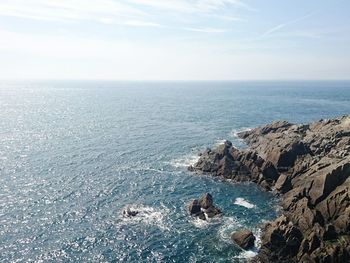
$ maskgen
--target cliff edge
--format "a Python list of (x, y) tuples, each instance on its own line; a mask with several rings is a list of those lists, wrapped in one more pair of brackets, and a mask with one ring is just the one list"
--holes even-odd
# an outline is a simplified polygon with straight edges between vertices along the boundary
[(239, 133), (238, 136), (246, 142), (249, 148), (241, 150), (236, 148), (228, 141), (214, 149), (206, 149), (200, 156), (199, 161), (188, 169), (199, 174), (206, 174), (232, 180), (236, 182), (251, 181), (256, 183), (266, 190), (272, 191), (281, 196), (282, 215), (274, 221), (267, 224), (263, 227), (262, 243), (259, 253), (255, 260), (261, 262), (350, 262), (350, 198), (349, 194), (350, 184), (350, 115), (328, 120), (322, 120), (309, 124), (294, 124), (284, 121), (274, 122), (265, 126)]

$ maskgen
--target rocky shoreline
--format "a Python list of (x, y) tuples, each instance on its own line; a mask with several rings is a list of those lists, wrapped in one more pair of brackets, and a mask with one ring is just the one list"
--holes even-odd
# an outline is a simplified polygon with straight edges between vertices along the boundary
[(198, 162), (188, 169), (200, 174), (206, 174), (238, 182), (249, 181), (254, 182), (267, 191), (272, 191), (281, 196), (281, 205), (283, 209), (281, 216), (264, 226), (262, 232), (262, 243), (258, 255), (254, 260), (258, 262), (350, 262), (350, 197), (349, 193), (350, 185), (350, 116), (345, 116), (329, 120), (322, 120), (308, 124), (294, 124), (284, 121), (275, 122), (252, 130), (239, 133), (238, 136), (246, 142), (249, 148), (241, 150), (236, 148), (228, 141), (214, 149), (207, 149), (201, 153)]

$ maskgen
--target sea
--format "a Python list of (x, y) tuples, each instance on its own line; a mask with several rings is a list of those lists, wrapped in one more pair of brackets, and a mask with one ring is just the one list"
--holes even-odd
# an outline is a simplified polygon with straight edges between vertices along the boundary
[[(260, 245), (261, 226), (279, 215), (278, 199), (272, 193), (261, 191), (256, 185), (249, 183), (238, 184), (192, 173), (187, 170), (188, 166), (196, 162), (199, 152), (230, 140), (239, 149), (247, 146), (236, 136), (237, 132), (245, 130), (277, 120), (287, 120), (294, 123), (304, 123), (350, 114), (350, 81), (254, 81), (168, 82), (58, 81), (1, 81), (0, 86), (0, 262), (245, 262), (256, 254)], [(211, 193), (215, 204), (222, 209), (223, 215), (207, 222), (191, 217), (186, 210), (186, 204), (205, 193)], [(250, 228), (257, 237), (255, 247), (248, 251), (241, 250), (230, 241), (231, 233), (242, 228)], [(123, 211), (128, 208), (139, 211), (137, 216), (129, 218), (123, 216)]]

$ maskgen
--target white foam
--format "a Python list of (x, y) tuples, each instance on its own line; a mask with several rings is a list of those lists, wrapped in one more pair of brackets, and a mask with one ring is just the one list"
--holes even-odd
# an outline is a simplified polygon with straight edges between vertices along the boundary
[(222, 222), (222, 218), (219, 216), (214, 217), (212, 218), (208, 218), (207, 214), (205, 214), (206, 220), (203, 220), (197, 217), (191, 217), (190, 222), (191, 223), (196, 227), (202, 229), (204, 229), (210, 226), (210, 225), (219, 224)]
[[(154, 225), (159, 227), (160, 229), (165, 230), (170, 230), (170, 229), (165, 223), (165, 217), (168, 213), (169, 215), (169, 209), (167, 207), (163, 206), (160, 208), (156, 208), (148, 206), (140, 205), (129, 205), (131, 206), (124, 207), (120, 213), (119, 219), (122, 224), (129, 224), (127, 225), (133, 224)], [(124, 211), (128, 208), (132, 211), (136, 211), (138, 212), (136, 216), (132, 216), (128, 217), (123, 215), (123, 211)]]
[(253, 129), (249, 127), (243, 127), (239, 129), (233, 129), (230, 134), (232, 137), (239, 138), (238, 135), (239, 133), (247, 131), (251, 131)]
[(246, 200), (243, 198), (239, 198), (241, 197), (237, 198), (236, 199), (234, 202), (234, 204), (245, 207), (249, 209), (255, 208), (256, 207), (255, 205), (250, 203)]
[(233, 258), (238, 259), (247, 259), (255, 257), (257, 254), (257, 252), (250, 250), (245, 250), (243, 251)]
[[(222, 217), (223, 224), (219, 227), (219, 229), (217, 233), (219, 238), (223, 241), (228, 244), (232, 244), (231, 235), (234, 232), (242, 228), (246, 227), (244, 222), (240, 222), (237, 218), (233, 217), (223, 216), (225, 217)], [(237, 260), (234, 261), (237, 262), (246, 262), (248, 258), (249, 259), (255, 257), (258, 253), (259, 249), (261, 246), (261, 229), (259, 228), (255, 228), (251, 230), (256, 238), (254, 243), (254, 247), (248, 250), (245, 250), (241, 249), (240, 253), (237, 255), (232, 258)]]
[(204, 229), (208, 227), (210, 223), (208, 221), (204, 220), (201, 219), (197, 217), (193, 217), (190, 222), (197, 228)]
[(230, 244), (232, 243), (231, 238), (231, 233), (235, 231), (242, 227), (242, 224), (234, 217), (230, 217), (224, 216), (222, 220), (223, 222), (218, 231), (218, 235), (221, 240), (225, 242)]
[(200, 157), (198, 154), (190, 154), (178, 158), (171, 161), (169, 164), (177, 168), (181, 168), (188, 167), (197, 163)]
[(255, 237), (256, 237), (255, 242), (254, 244), (255, 248), (259, 249), (261, 246), (261, 236), (262, 232), (260, 228), (256, 228), (258, 229), (255, 229), (252, 231)]
[(218, 146), (222, 145), (227, 141), (225, 140), (216, 140), (216, 142), (214, 144), (214, 148), (218, 147)]

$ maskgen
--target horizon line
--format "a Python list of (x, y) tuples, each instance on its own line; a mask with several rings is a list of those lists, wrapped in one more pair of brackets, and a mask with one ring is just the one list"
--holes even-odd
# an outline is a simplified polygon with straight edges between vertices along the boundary
[(95, 82), (93, 81), (116, 82), (221, 82), (250, 81), (268, 82), (291, 81), (297, 81), (295, 82), (304, 81), (350, 81), (350, 79), (340, 79), (342, 78), (337, 79), (333, 78), (326, 79), (301, 79), (297, 78), (287, 79), (289, 78), (283, 79), (138, 79), (134, 80), (130, 79), (93, 79), (71, 78), (17, 78), (19, 79), (11, 78), (0, 78), (0, 82), (8, 81), (12, 82), (13, 81), (84, 81), (89, 82), (87, 81)]

